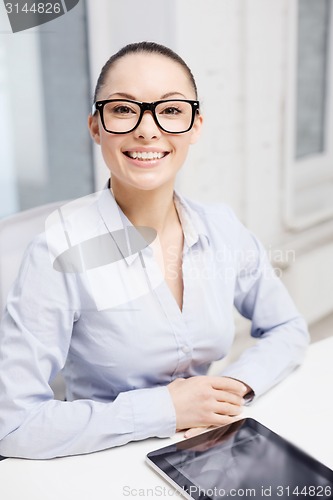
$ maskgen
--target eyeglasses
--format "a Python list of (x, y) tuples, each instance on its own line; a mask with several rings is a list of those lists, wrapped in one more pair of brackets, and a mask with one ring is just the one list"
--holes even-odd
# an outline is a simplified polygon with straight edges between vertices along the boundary
[(195, 114), (199, 112), (199, 101), (178, 99), (168, 100), (162, 100), (149, 103), (136, 101), (127, 99), (112, 99), (106, 100), (96, 101), (92, 108), (92, 115), (99, 111), (102, 124), (106, 132), (117, 134), (125, 134), (134, 131), (139, 125), (145, 111), (150, 111), (157, 126), (165, 132), (175, 134), (185, 133), (191, 129), (194, 122)]

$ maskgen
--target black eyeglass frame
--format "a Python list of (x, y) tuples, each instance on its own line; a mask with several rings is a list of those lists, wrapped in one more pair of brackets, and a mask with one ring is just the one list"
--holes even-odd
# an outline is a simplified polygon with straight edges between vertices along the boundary
[[(102, 100), (96, 101), (93, 105), (91, 114), (94, 115), (98, 110), (100, 115), (100, 116), (103, 127), (106, 132), (114, 134), (126, 134), (134, 131), (140, 124), (145, 111), (150, 111), (157, 126), (163, 131), (170, 134), (179, 134), (188, 132), (193, 126), (196, 113), (199, 114), (199, 107), (200, 105), (198, 100), (177, 99), (173, 99), (161, 100), (153, 102), (143, 102), (127, 99), (110, 99), (108, 100)], [(120, 102), (126, 102), (138, 105), (140, 108), (140, 114), (137, 122), (135, 126), (131, 129), (125, 132), (116, 132), (108, 130), (105, 125), (104, 118), (104, 106), (111, 102)], [(156, 107), (160, 104), (170, 102), (186, 102), (191, 104), (192, 110), (192, 116), (191, 121), (189, 126), (186, 130), (175, 132), (171, 132), (162, 127), (158, 121), (156, 114)]]

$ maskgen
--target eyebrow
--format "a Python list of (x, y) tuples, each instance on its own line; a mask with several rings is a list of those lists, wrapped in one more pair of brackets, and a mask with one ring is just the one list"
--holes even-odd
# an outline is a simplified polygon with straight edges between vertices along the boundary
[[(125, 99), (136, 100), (138, 100), (132, 95), (127, 93), (121, 92), (117, 92), (110, 94), (107, 98), (107, 99), (111, 98), (116, 95), (121, 97)], [(180, 96), (185, 99), (186, 99), (186, 96), (181, 93), (177, 91), (173, 91), (162, 95), (160, 98), (161, 100), (166, 99), (175, 95)]]

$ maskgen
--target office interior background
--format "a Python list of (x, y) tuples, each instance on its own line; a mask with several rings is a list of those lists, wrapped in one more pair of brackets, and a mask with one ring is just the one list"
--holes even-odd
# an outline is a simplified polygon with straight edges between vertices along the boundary
[[(76, 198), (102, 188), (108, 176), (98, 148), (92, 144), (87, 127), (87, 117), (91, 108), (93, 91), (100, 69), (109, 56), (127, 43), (143, 40), (153, 40), (169, 46), (181, 55), (190, 66), (196, 78), (205, 122), (201, 140), (191, 148), (190, 156), (178, 179), (177, 187), (185, 195), (201, 201), (214, 202), (222, 201), (231, 205), (240, 218), (264, 243), (274, 266), (310, 325), (324, 324), (326, 335), (332, 334), (333, 316), (333, 13), (332, 0), (157, 0), (81, 0), (77, 7), (62, 17), (36, 28), (12, 34), (2, 1), (0, 7), (0, 218), (47, 202)], [(239, 332), (247, 329), (246, 323), (237, 317)]]

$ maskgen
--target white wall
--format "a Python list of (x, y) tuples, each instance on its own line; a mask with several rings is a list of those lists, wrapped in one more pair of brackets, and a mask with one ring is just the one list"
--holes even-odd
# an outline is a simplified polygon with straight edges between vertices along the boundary
[[(320, 224), (297, 231), (291, 229), (285, 221), (286, 185), (285, 173), (287, 132), (292, 133), (286, 126), (291, 110), (287, 105), (292, 101), (288, 70), (296, 36), (295, 0), (142, 0), (100, 0), (96, 2), (88, 0), (92, 78), (94, 83), (102, 65), (108, 57), (126, 43), (148, 39), (167, 44), (185, 58), (196, 78), (205, 121), (205, 128), (200, 142), (192, 148), (189, 160), (178, 178), (178, 186), (184, 194), (203, 201), (225, 201), (231, 205), (245, 224), (259, 236), (266, 246), (274, 263), (291, 292), (299, 308), (308, 321), (312, 322), (333, 311), (333, 219), (328, 219)], [(97, 150), (97, 165), (96, 177), (98, 185), (102, 185), (107, 174)]]

